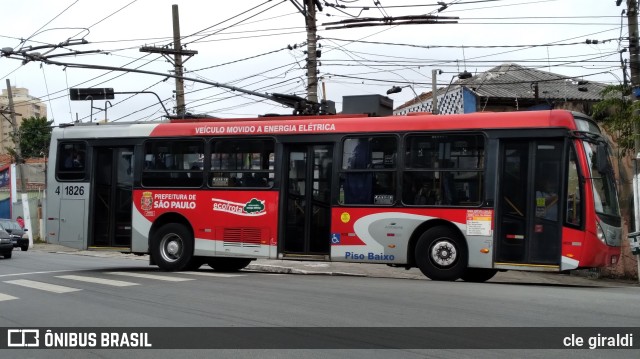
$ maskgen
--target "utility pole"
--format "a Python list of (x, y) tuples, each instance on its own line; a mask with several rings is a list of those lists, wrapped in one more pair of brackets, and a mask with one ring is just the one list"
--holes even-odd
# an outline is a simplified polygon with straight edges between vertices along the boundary
[[(628, 23), (629, 43), (631, 84), (634, 108), (638, 104), (640, 93), (640, 53), (638, 33), (638, 7), (637, 0), (627, 0), (627, 11)], [(634, 131), (634, 154), (636, 162), (633, 181), (634, 205), (634, 220), (636, 235), (640, 229), (640, 191), (638, 187), (640, 184), (640, 180), (637, 168), (640, 160), (640, 124), (635, 120), (633, 125)], [(640, 282), (640, 255), (636, 255), (638, 271), (638, 278)], [(632, 117), (637, 118), (639, 114), (637, 109), (635, 109)], [(617, 1), (618, 6), (622, 1)]]
[(437, 75), (442, 71), (438, 69), (434, 69), (433, 71), (432, 69), (432, 112), (434, 115), (439, 113), (438, 112), (437, 91)]
[(305, 0), (306, 13), (305, 15), (307, 34), (307, 98), (309, 101), (318, 102), (317, 90), (318, 86), (317, 69), (317, 48), (316, 44), (317, 38), (316, 33), (317, 29), (316, 24), (316, 0)]
[[(186, 113), (184, 94), (183, 63), (182, 55), (191, 56), (197, 54), (197, 51), (189, 50), (183, 50), (181, 45), (180, 30), (178, 5), (173, 4), (172, 7), (173, 31), (174, 40), (173, 43), (173, 49), (153, 47), (144, 47), (140, 48), (140, 52), (159, 53), (161, 54), (166, 58), (174, 65), (176, 92), (176, 114), (183, 117)], [(173, 55), (173, 59), (172, 59), (166, 55)]]
[(177, 3), (172, 6), (173, 29), (174, 43), (174, 49), (178, 51), (174, 54), (176, 81), (176, 100), (177, 106), (176, 111), (178, 116), (183, 116), (185, 113), (184, 84), (183, 77), (183, 68), (182, 55), (180, 51), (182, 49), (180, 35), (179, 13)]

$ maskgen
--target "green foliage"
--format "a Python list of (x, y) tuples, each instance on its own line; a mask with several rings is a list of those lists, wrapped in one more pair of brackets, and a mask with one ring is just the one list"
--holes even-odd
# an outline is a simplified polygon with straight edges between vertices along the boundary
[(53, 121), (47, 121), (46, 117), (31, 117), (29, 118), (23, 119), (19, 130), (21, 135), (20, 146), (23, 158), (36, 157), (43, 157), (47, 155), (50, 141)]
[(602, 93), (604, 99), (593, 106), (593, 116), (596, 121), (600, 122), (607, 131), (613, 135), (620, 151), (619, 155), (624, 156), (635, 152), (634, 147), (635, 133), (634, 128), (636, 124), (640, 125), (640, 117), (637, 110), (640, 109), (640, 103), (632, 100), (628, 86), (618, 85), (606, 87)]

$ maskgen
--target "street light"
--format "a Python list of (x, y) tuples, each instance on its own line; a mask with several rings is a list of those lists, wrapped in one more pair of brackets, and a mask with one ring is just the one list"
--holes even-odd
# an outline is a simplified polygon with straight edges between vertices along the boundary
[(423, 108), (424, 106), (424, 104), (421, 99), (419, 95), (417, 94), (412, 85), (406, 85), (402, 86), (393, 86), (388, 90), (386, 91), (387, 95), (401, 92), (403, 88), (410, 87), (416, 97), (420, 103)]
[(443, 99), (446, 99), (446, 96), (452, 84), (454, 79), (457, 77), (461, 80), (469, 79), (470, 78), (474, 76), (469, 72), (465, 70), (462, 72), (458, 73), (458, 75), (453, 75), (448, 86), (443, 96)]

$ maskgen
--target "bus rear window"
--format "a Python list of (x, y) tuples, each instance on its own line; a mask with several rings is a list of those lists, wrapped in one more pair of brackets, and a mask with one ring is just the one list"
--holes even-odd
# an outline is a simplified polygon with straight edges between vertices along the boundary
[(56, 170), (57, 178), (61, 181), (76, 181), (85, 179), (86, 175), (86, 144), (83, 142), (67, 142), (59, 144)]

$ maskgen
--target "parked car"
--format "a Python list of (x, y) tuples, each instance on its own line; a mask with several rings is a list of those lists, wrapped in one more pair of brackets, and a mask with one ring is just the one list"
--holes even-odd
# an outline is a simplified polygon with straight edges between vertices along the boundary
[(7, 232), (10, 236), (11, 241), (14, 247), (20, 247), (22, 251), (27, 251), (29, 247), (29, 241), (26, 228), (22, 228), (17, 221), (12, 220), (8, 219), (0, 219), (0, 228)]
[(5, 231), (1, 229), (0, 230), (0, 255), (1, 255), (6, 259), (7, 259), (11, 258), (13, 249), (14, 247), (12, 243), (11, 236)]

